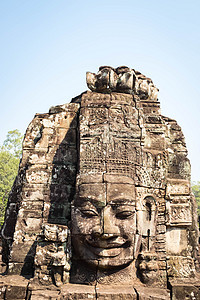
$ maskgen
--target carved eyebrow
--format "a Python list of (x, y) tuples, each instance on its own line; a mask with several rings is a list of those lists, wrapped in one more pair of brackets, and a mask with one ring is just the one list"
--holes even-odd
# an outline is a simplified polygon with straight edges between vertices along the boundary
[(76, 205), (80, 205), (87, 204), (94, 206), (96, 208), (98, 208), (100, 205), (100, 207), (105, 206), (106, 202), (105, 204), (105, 201), (100, 201), (94, 198), (84, 197), (85, 196), (81, 196), (77, 199), (76, 204)]
[(76, 200), (76, 204), (80, 205), (85, 204), (95, 205), (93, 204), (95, 201), (95, 200), (91, 198), (85, 197), (78, 197)]
[(125, 203), (131, 205), (135, 205), (136, 201), (136, 200), (130, 197), (125, 197), (127, 198), (121, 197), (123, 198), (116, 198), (109, 201), (108, 202), (112, 204), (112, 203), (115, 204), (123, 204)]
[(78, 199), (85, 202), (93, 202), (98, 201), (96, 199), (91, 197), (85, 196), (79, 196)]

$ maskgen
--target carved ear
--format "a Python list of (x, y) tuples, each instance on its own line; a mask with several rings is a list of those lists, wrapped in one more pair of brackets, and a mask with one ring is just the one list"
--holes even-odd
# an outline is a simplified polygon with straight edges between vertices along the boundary
[(142, 240), (142, 236), (140, 234), (136, 234), (135, 237), (135, 241), (134, 254), (134, 258), (137, 258), (140, 251), (141, 244)]

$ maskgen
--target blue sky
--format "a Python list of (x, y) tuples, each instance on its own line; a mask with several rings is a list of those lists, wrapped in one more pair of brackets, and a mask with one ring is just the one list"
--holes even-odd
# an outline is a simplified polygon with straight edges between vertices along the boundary
[(200, 75), (200, 1), (168, 0), (169, 1), (153, 0), (149, 1), (119, 0), (84, 1), (52, 0), (0, 0), (0, 64), (1, 68), (0, 77), (1, 117), (0, 144), (4, 140), (8, 131), (18, 128), (23, 134), (35, 113), (47, 112), (50, 106), (69, 102), (71, 98), (86, 90), (85, 75), (86, 71), (96, 72), (101, 65), (110, 65), (114, 67), (125, 65), (136, 69), (153, 79), (156, 86), (160, 89), (159, 98), (163, 115), (176, 119), (181, 126), (185, 135), (192, 167), (192, 180), (200, 180), (200, 87), (199, 83)]

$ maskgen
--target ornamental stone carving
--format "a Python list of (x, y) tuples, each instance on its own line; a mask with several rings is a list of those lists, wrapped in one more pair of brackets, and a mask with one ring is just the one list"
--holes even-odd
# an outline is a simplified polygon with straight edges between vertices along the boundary
[(199, 299), (199, 272), (198, 233), (196, 203), (190, 187), (190, 168), (184, 136), (176, 121), (161, 115), (159, 102), (157, 96), (158, 90), (150, 79), (133, 69), (124, 66), (116, 68), (105, 66), (99, 68), (98, 74), (87, 72), (87, 84), (90, 90), (72, 99), (70, 103), (50, 108), (48, 113), (36, 115), (28, 127), (23, 142), (23, 154), (18, 174), (9, 197), (2, 233), (2, 268), (6, 266), (6, 271), (1, 277), (1, 294), (4, 299), (164, 299), (187, 299), (188, 293)]

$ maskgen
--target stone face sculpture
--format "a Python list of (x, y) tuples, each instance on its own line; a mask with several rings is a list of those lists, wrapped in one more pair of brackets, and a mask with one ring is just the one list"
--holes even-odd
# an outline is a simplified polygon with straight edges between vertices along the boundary
[[(138, 72), (127, 67), (112, 68), (100, 66), (98, 74), (87, 73), (87, 84), (90, 90), (75, 98), (68, 104), (52, 107), (48, 114), (37, 114), (27, 129), (23, 144), (23, 156), (20, 163), (19, 172), (9, 198), (4, 225), (2, 229), (3, 249), (3, 259), (7, 266), (8, 277), (3, 277), (1, 285), (5, 295), (9, 295), (7, 278), (20, 275), (26, 278), (26, 285), (18, 278), (18, 285), (24, 292), (23, 299), (50, 299), (43, 295), (60, 299), (159, 299), (170, 299), (169, 288), (173, 299), (183, 299), (191, 292), (198, 300), (199, 294), (198, 231), (196, 205), (190, 186), (190, 166), (183, 134), (176, 121), (161, 115), (157, 94), (158, 90), (150, 79)], [(57, 295), (52, 284), (57, 286)], [(17, 287), (9, 283), (12, 288)]]
[[(84, 182), (78, 186), (79, 190), (75, 198), (72, 210), (72, 243), (79, 258), (94, 268), (96, 273), (96, 267), (100, 273), (111, 269), (116, 271), (119, 268), (128, 266), (134, 259), (139, 248), (138, 241), (136, 237), (136, 210), (135, 187), (132, 180), (128, 177), (116, 175), (103, 174), (102, 178), (88, 175), (87, 179), (78, 179)], [(127, 284), (127, 275), (124, 279)], [(130, 274), (132, 280), (134, 274)], [(122, 276), (119, 280), (122, 284)], [(93, 274), (92, 269), (90, 274)]]

